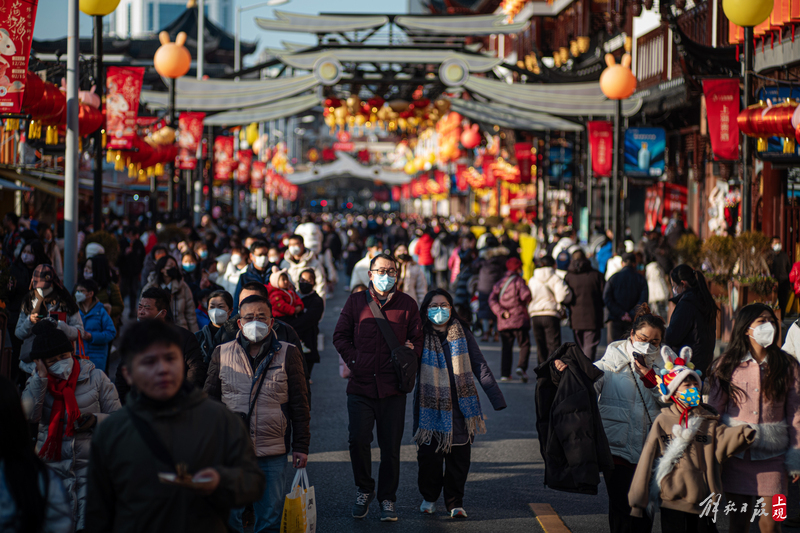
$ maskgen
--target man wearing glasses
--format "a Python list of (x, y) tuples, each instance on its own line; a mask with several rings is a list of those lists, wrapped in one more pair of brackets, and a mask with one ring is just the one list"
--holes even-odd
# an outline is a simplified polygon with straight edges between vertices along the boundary
[[(243, 299), (239, 305), (240, 315), (238, 322), (240, 332), (235, 340), (218, 346), (213, 352), (204, 389), (209, 397), (219, 400), (243, 419), (252, 439), (259, 465), (266, 478), (266, 488), (260, 500), (254, 503), (255, 520), (254, 531), (277, 531), (280, 525), (284, 499), (286, 455), (289, 451), (289, 433), (291, 432), (292, 465), (296, 468), (305, 468), (310, 440), (310, 419), (309, 400), (302, 355), (296, 346), (278, 340), (273, 330), (274, 321), (269, 301), (262, 296), (254, 295)], [(244, 508), (231, 511), (230, 527), (237, 532), (243, 532), (242, 516)]]
[(376, 497), (375, 484), (371, 469), (371, 445), (373, 438), (373, 429), (376, 425), (381, 456), (377, 493), (377, 498), (380, 503), (382, 521), (396, 521), (395, 502), (399, 482), (400, 448), (404, 429), (406, 394), (399, 390), (399, 380), (392, 361), (390, 349), (369, 306), (370, 298), (377, 303), (399, 342), (414, 350), (421, 356), (423, 337), (417, 304), (410, 296), (396, 290), (397, 267), (393, 258), (385, 254), (378, 254), (370, 260), (368, 291), (351, 294), (342, 311), (333, 336), (333, 344), (351, 371), (347, 388), (349, 423), (349, 446), (357, 493), (352, 513), (354, 518), (363, 518), (367, 515), (371, 501)]

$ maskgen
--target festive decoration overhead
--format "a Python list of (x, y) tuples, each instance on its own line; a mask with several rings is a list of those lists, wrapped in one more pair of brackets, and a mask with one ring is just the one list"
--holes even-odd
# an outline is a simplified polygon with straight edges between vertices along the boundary
[(118, 6), (121, 0), (79, 0), (79, 7), (80, 11), (89, 16), (105, 16), (111, 14)]
[(161, 45), (156, 52), (154, 56), (154, 65), (157, 72), (164, 77), (175, 79), (185, 75), (189, 70), (191, 66), (191, 55), (184, 45), (188, 36), (183, 31), (178, 34), (174, 43), (170, 42), (169, 34), (164, 30), (158, 35)]
[(736, 25), (743, 27), (753, 27), (758, 25), (767, 20), (773, 8), (774, 0), (722, 0), (723, 10), (727, 18)]
[(600, 79), (600, 86), (603, 93), (606, 97), (612, 100), (624, 100), (630, 97), (635, 91), (637, 84), (637, 80), (630, 68), (632, 59), (630, 54), (624, 54), (620, 65), (616, 64), (615, 57), (611, 54), (606, 54), (605, 58), (607, 67), (603, 72)]

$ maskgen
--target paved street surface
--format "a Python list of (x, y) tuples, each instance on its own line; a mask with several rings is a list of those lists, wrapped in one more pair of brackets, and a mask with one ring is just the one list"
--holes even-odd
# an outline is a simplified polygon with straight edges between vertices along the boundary
[[(318, 503), (318, 533), (369, 533), (385, 530), (401, 530), (405, 533), (444, 531), (458, 533), (474, 532), (509, 533), (545, 532), (529, 507), (530, 503), (549, 504), (572, 532), (602, 533), (609, 531), (607, 516), (607, 496), (602, 481), (597, 496), (578, 495), (554, 491), (543, 486), (544, 469), (535, 428), (534, 373), (530, 368), (531, 383), (524, 384), (517, 380), (500, 384), (509, 408), (496, 413), (478, 385), (482, 408), (486, 416), (487, 434), (478, 436), (472, 451), (472, 464), (466, 488), (464, 507), (470, 517), (464, 521), (454, 521), (445, 514), (443, 499), (439, 498), (437, 516), (424, 516), (418, 510), (422, 500), (416, 481), (418, 471), (415, 448), (411, 438), (412, 419), (411, 394), (408, 398), (400, 481), (397, 501), (398, 523), (380, 523), (378, 504), (373, 502), (368, 516), (362, 520), (352, 519), (350, 512), (356, 493), (349, 461), (345, 380), (338, 376), (338, 356), (331, 342), (332, 333), (348, 294), (340, 288), (327, 301), (327, 310), (320, 329), (326, 335), (320, 363), (313, 370), (311, 425), (312, 439), (308, 470), (310, 481), (315, 487)], [(491, 342), (480, 346), (498, 380), (500, 365), (500, 344)], [(789, 516), (798, 513), (798, 488), (793, 484), (789, 494)], [(377, 479), (379, 450), (373, 441), (373, 476)], [(728, 531), (721, 505), (718, 525), (720, 532)], [(571, 329), (562, 327), (562, 341), (572, 341)], [(114, 375), (117, 362), (116, 354), (111, 354), (110, 375)], [(652, 533), (660, 533), (658, 514)], [(534, 364), (537, 359), (535, 343), (530, 357)], [(597, 354), (602, 355), (605, 348), (605, 335)], [(287, 466), (287, 477), (290, 482), (294, 472)]]

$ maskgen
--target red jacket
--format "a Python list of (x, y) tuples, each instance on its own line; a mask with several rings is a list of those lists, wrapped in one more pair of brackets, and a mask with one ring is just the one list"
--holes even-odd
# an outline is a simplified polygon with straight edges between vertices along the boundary
[[(369, 307), (367, 297), (368, 291), (363, 291), (350, 296), (342, 311), (333, 335), (333, 344), (351, 371), (346, 394), (357, 394), (373, 398), (383, 398), (401, 394), (398, 388), (398, 378), (391, 359), (391, 352)], [(418, 307), (414, 300), (406, 294), (395, 291), (381, 309), (400, 343), (404, 344), (408, 340), (412, 342), (417, 353), (421, 357), (423, 345), (423, 336)]]
[(431, 252), (434, 241), (434, 238), (430, 235), (426, 233), (421, 236), (418, 241), (415, 252), (418, 257), (418, 263), (422, 266), (432, 266), (434, 263), (434, 259)]
[(796, 295), (800, 295), (800, 262), (796, 262), (793, 266), (790, 272), (790, 281), (793, 285), (793, 289)]
[(290, 289), (288, 290), (275, 287), (268, 283), (266, 286), (272, 308), (273, 317), (278, 318), (289, 316), (294, 316), (297, 312), (295, 308), (297, 306), (304, 307), (302, 300), (297, 293)]

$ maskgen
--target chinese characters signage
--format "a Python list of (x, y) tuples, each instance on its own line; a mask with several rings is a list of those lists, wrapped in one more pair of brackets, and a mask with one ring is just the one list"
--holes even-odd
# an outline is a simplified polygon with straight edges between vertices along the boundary
[(233, 137), (227, 136), (217, 136), (214, 143), (214, 178), (221, 181), (227, 181), (231, 179), (231, 174), (234, 168), (234, 156)]
[(111, 67), (107, 70), (106, 126), (108, 135), (107, 149), (115, 150), (130, 150), (133, 146), (133, 140), (137, 135), (137, 119), (140, 95), (144, 72), (144, 67)]
[(592, 167), (593, 173), (598, 177), (608, 177), (611, 175), (613, 160), (613, 132), (611, 123), (602, 121), (592, 121), (587, 123), (591, 151)]
[(36, 15), (38, 0), (0, 0), (0, 112), (9, 114), (20, 113), (25, 86), (32, 38)]
[(633, 177), (659, 177), (663, 174), (665, 167), (665, 154), (666, 138), (664, 128), (630, 128), (625, 132), (624, 149), (624, 174)]
[(179, 119), (179, 135), (178, 139), (179, 153), (177, 159), (179, 169), (186, 170), (191, 170), (195, 169), (197, 164), (196, 155), (198, 146), (202, 137), (205, 113), (197, 112), (181, 112)]
[(739, 79), (709, 79), (703, 81), (703, 87), (706, 103), (709, 136), (711, 141), (712, 150), (716, 158), (724, 160), (737, 160), (739, 156), (739, 132), (737, 120), (740, 109)]

